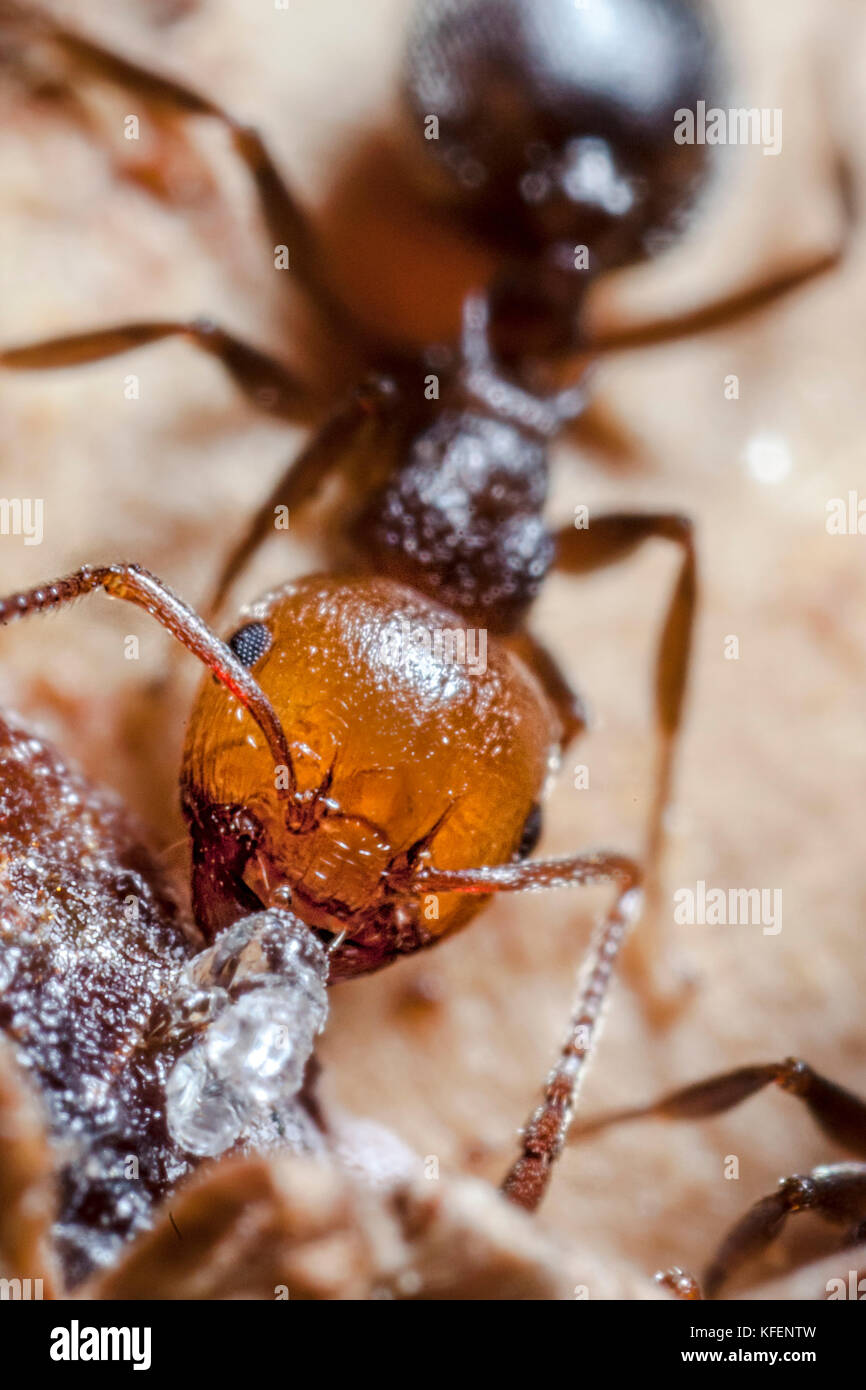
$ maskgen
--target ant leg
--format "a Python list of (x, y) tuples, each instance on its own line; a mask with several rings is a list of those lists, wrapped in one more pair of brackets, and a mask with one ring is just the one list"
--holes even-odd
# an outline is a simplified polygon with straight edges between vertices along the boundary
[(529, 861), (500, 866), (448, 871), (422, 867), (413, 874), (412, 889), (418, 892), (462, 892), (487, 894), (500, 891), (528, 891), (613, 881), (618, 886), (615, 900), (597, 932), (581, 971), (581, 984), (568, 1035), (557, 1062), (548, 1077), (541, 1102), (531, 1114), (523, 1130), (520, 1154), (503, 1180), (502, 1191), (508, 1200), (529, 1210), (536, 1210), (545, 1194), (554, 1165), (564, 1145), (574, 1111), (585, 1064), (597, 1041), (604, 1005), (622, 943), (640, 911), (640, 869), (630, 860), (615, 853), (600, 853), (548, 861)]
[(587, 529), (563, 528), (557, 533), (557, 565), (571, 574), (589, 573), (626, 558), (643, 540), (658, 538), (674, 542), (682, 551), (679, 573), (669, 601), (659, 640), (655, 681), (655, 708), (660, 744), (653, 797), (647, 829), (647, 928), (632, 949), (630, 965), (652, 1015), (661, 1020), (670, 1015), (679, 1002), (658, 977), (660, 959), (659, 942), (660, 870), (664, 844), (664, 816), (669, 801), (674, 755), (681, 722), (688, 672), (697, 595), (697, 564), (691, 519), (679, 514), (612, 513), (594, 518)]
[(866, 1216), (866, 1165), (859, 1163), (820, 1166), (807, 1175), (796, 1175), (782, 1179), (777, 1192), (756, 1202), (725, 1237), (707, 1268), (702, 1281), (706, 1299), (715, 1298), (724, 1283), (749, 1260), (763, 1252), (779, 1235), (791, 1215), (810, 1210), (829, 1223), (858, 1231)]
[(384, 418), (397, 400), (397, 390), (393, 381), (386, 377), (372, 377), (352, 393), (348, 400), (335, 411), (283, 473), (224, 562), (205, 612), (211, 622), (219, 611), (230, 588), (263, 542), (272, 533), (276, 507), (299, 508), (313, 496), (328, 474), (336, 468), (356, 444), (366, 424)]
[(762, 284), (746, 288), (707, 305), (702, 305), (671, 320), (637, 325), (586, 336), (581, 343), (582, 349), (595, 355), (659, 345), (729, 325), (769, 307), (814, 279), (819, 278), (838, 268), (843, 262), (843, 247), (821, 256), (808, 266), (779, 272)]
[[(808, 265), (774, 271), (762, 282), (725, 294), (720, 298), (660, 321), (629, 323), (595, 332), (590, 324), (580, 335), (580, 351), (594, 359), (606, 354), (677, 342), (687, 337), (715, 331), (757, 315), (817, 279), (827, 276), (843, 265), (858, 218), (856, 183), (849, 159), (841, 150), (836, 150), (834, 172), (842, 223), (840, 242), (835, 249), (819, 255)], [(609, 453), (625, 452), (631, 446), (614, 423), (590, 414), (581, 423), (583, 437), (596, 435), (596, 442)]]
[(138, 322), (54, 338), (21, 347), (0, 350), (0, 367), (13, 370), (55, 369), (101, 361), (151, 343), (173, 337), (182, 337), (199, 349), (214, 356), (246, 397), (258, 408), (288, 420), (307, 419), (314, 399), (307, 387), (276, 359), (239, 339), (207, 318), (188, 321)]
[(543, 644), (528, 631), (524, 630), (507, 638), (507, 645), (513, 649), (533, 672), (553, 705), (562, 725), (563, 733), (563, 752), (586, 729), (589, 719), (586, 707), (579, 693), (572, 688), (556, 659)]
[[(790, 1057), (783, 1062), (748, 1066), (706, 1079), (670, 1093), (646, 1105), (620, 1110), (580, 1125), (570, 1136), (573, 1143), (610, 1126), (636, 1119), (696, 1120), (723, 1114), (773, 1083), (803, 1102), (820, 1129), (833, 1143), (866, 1160), (866, 1101), (815, 1072), (805, 1061)], [(790, 1213), (810, 1207), (830, 1220), (858, 1225), (866, 1216), (866, 1166), (857, 1163), (818, 1169), (808, 1178), (784, 1179), (779, 1192), (755, 1204), (726, 1237), (703, 1279), (707, 1297), (713, 1297), (734, 1269), (770, 1244), (780, 1231)], [(699, 1284), (678, 1268), (659, 1275), (660, 1282), (684, 1299), (700, 1298)]]
[(235, 120), (222, 106), (185, 84), (156, 72), (63, 25), (46, 12), (39, 11), (30, 15), (37, 36), (46, 38), (59, 47), (64, 54), (93, 71), (99, 77), (160, 106), (173, 114), (211, 117), (219, 121), (229, 133), (234, 149), (246, 166), (254, 182), (261, 210), (273, 244), (289, 248), (296, 279), (340, 339), (363, 343), (370, 338), (331, 289), (323, 265), (324, 260), (308, 218), (278, 170), (265, 143), (256, 130)]
[(769, 307), (810, 282), (835, 270), (843, 263), (858, 216), (856, 181), (848, 156), (837, 147), (834, 163), (834, 177), (843, 225), (839, 247), (820, 255), (809, 265), (778, 270), (762, 282), (728, 294), (719, 299), (661, 322), (615, 328), (611, 332), (587, 333), (582, 342), (583, 349), (595, 355), (607, 352), (638, 348), (676, 341), (684, 337), (713, 330), (736, 322)]
[(796, 1058), (788, 1058), (784, 1062), (749, 1066), (711, 1077), (670, 1093), (646, 1105), (622, 1110), (589, 1121), (573, 1133), (575, 1140), (613, 1125), (635, 1119), (656, 1118), (671, 1120), (696, 1120), (716, 1116), (735, 1107), (769, 1085), (774, 1084), (803, 1102), (821, 1131), (835, 1144), (866, 1160), (866, 1101), (814, 1071), (807, 1063)]
[(666, 1270), (656, 1273), (655, 1279), (658, 1284), (671, 1292), (682, 1301), (700, 1301), (703, 1297), (699, 1283), (692, 1275), (677, 1265)]
[(132, 603), (148, 612), (211, 671), (214, 676), (240, 703), (257, 723), (278, 766), (288, 768), (289, 796), (294, 794), (293, 764), (283, 728), (272, 705), (255, 680), (230, 649), (214, 634), (200, 617), (164, 583), (146, 570), (136, 564), (117, 564), (106, 566), (85, 566), (68, 576), (47, 584), (0, 598), (0, 626), (20, 618), (62, 606), (99, 589), (112, 596)]

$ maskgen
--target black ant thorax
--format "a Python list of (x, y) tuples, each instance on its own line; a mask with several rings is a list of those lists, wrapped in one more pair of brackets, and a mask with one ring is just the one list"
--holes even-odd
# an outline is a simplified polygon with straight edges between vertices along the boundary
[(591, 246), (596, 269), (607, 269), (639, 258), (676, 227), (703, 172), (703, 148), (673, 143), (673, 113), (704, 97), (716, 87), (715, 41), (704, 6), (691, 0), (612, 0), (582, 5), (569, 0), (436, 0), (416, 7), (407, 50), (404, 91), (415, 129), (420, 132), (444, 193), (487, 236), (521, 255), (547, 253), (553, 263), (571, 266), (575, 241)]
[(403, 422), (395, 466), (382, 484), (369, 487), (349, 535), (376, 571), (388, 573), (453, 608), (461, 617), (502, 634), (518, 630), (556, 558), (556, 545), (542, 518), (548, 491), (547, 441), (581, 412), (585, 399), (579, 387), (547, 398), (536, 393), (534, 369), (581, 350), (580, 308), (589, 285), (602, 272), (638, 260), (679, 229), (705, 174), (706, 148), (674, 143), (674, 113), (711, 91), (715, 80), (713, 46), (703, 9), (689, 0), (608, 0), (600, 10), (567, 0), (472, 0), (459, 6), (444, 1), (417, 6), (408, 41), (403, 91), (415, 129), (424, 135), (425, 165), (439, 170), (439, 190), (505, 257), (484, 293), (466, 300), (461, 348), (442, 398), (420, 410), (417, 381), (401, 385)]
[(368, 475), (343, 534), (373, 571), (393, 576), (453, 610), (460, 618), (498, 634), (508, 634), (520, 627), (555, 560), (556, 546), (544, 518), (549, 486), (548, 442), (584, 409), (586, 395), (580, 383), (545, 396), (527, 387), (515, 365), (503, 366), (493, 349), (511, 306), (502, 302), (502, 319), (494, 315), (488, 296), (470, 295), (464, 305), (461, 340), (457, 351), (444, 350), (445, 370), (435, 374), (428, 369), (440, 354), (433, 350), (386, 379), (402, 405), (387, 452), (389, 463), (375, 476)]
[(549, 488), (546, 443), (515, 425), (470, 406), (444, 409), (409, 442), (405, 456), (381, 489), (368, 498), (354, 529), (355, 542), (374, 558), (379, 572), (391, 574), (451, 608), (463, 618), (495, 632), (508, 633), (520, 622), (539, 590), (554, 560), (554, 543), (542, 516)]

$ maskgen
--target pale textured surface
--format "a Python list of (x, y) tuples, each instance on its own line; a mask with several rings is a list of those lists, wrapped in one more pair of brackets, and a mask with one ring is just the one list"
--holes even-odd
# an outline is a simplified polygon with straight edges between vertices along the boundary
[[(784, 888), (784, 930), (775, 938), (746, 927), (679, 929), (676, 947), (697, 977), (692, 1003), (670, 1031), (652, 1035), (629, 988), (619, 988), (585, 1096), (585, 1111), (639, 1099), (702, 1073), (796, 1052), (855, 1089), (864, 1085), (862, 789), (864, 785), (864, 538), (827, 536), (824, 503), (862, 485), (864, 245), (858, 225), (844, 268), (758, 318), (677, 346), (621, 356), (598, 373), (596, 418), (622, 432), (623, 457), (561, 448), (553, 510), (565, 518), (575, 505), (677, 507), (697, 517), (704, 582), (695, 674), (680, 767), (668, 883)], [(2, 495), (46, 498), (46, 538), (40, 548), (0, 539), (1, 590), (41, 581), (85, 560), (139, 559), (195, 601), (206, 592), (219, 552), (302, 436), (257, 419), (210, 364), (178, 344), (74, 373), (0, 379)], [(359, 151), (387, 119), (402, 0), (294, 0), (287, 11), (208, 0), (171, 26), (156, 24), (166, 5), (92, 3), (86, 12), (93, 31), (170, 66), (263, 127), (304, 196), (328, 210), (329, 243), (340, 279), (359, 308), (397, 332), (450, 333), (460, 292), (485, 273), (480, 257), (408, 205), (390, 220), (376, 164), (354, 179)], [(98, 143), (5, 81), (1, 100), (0, 329), (4, 343), (126, 318), (208, 313), (301, 361), (297, 313), (283, 315), (246, 185), (213, 131), (201, 129), (214, 173), (172, 207), (117, 176), (124, 142)], [(323, 1050), (326, 1096), (387, 1125), (444, 1169), (498, 1178), (564, 1028), (575, 965), (600, 899), (565, 893), (495, 904), (465, 936), (426, 958), (338, 990)], [(831, 141), (844, 145), (862, 199), (866, 21), (855, 1), (739, 0), (724, 7), (745, 103), (784, 107), (785, 153), (773, 160), (752, 149), (727, 152), (722, 179), (688, 246), (604, 292), (597, 309), (609, 321), (690, 305), (836, 246), (842, 225), (830, 175)], [(671, 1261), (698, 1268), (724, 1228), (783, 1173), (835, 1158), (788, 1096), (759, 1096), (740, 1113), (700, 1127), (627, 1128), (566, 1155), (540, 1222), (579, 1252), (592, 1293), (651, 1291), (652, 1270)], [(142, 616), (92, 600), (78, 610), (2, 634), (0, 700), (39, 720), (63, 750), (123, 793), (168, 848), (183, 838), (174, 787), (183, 724), (196, 674), (181, 660), (177, 688), (161, 699), (147, 683), (165, 668), (166, 638)], [(648, 672), (654, 623), (672, 574), (663, 551), (579, 585), (552, 578), (535, 620), (592, 702), (597, 725), (574, 759), (590, 766), (592, 791), (575, 792), (566, 769), (550, 804), (541, 851), (549, 855), (592, 843), (637, 849), (650, 774)], [(778, 484), (756, 482), (744, 462), (750, 439), (780, 435), (792, 465)], [(313, 564), (311, 547), (271, 547), (247, 593)], [(124, 661), (124, 635), (140, 635), (141, 661)], [(116, 131), (130, 103), (101, 100)], [(123, 378), (137, 372), (142, 400), (124, 401)], [(724, 400), (724, 376), (740, 375), (740, 401)], [(740, 1156), (740, 1181), (722, 1179), (727, 1154)], [(740, 637), (740, 661), (723, 660), (727, 635)], [(201, 168), (177, 149), (178, 168)]]
[[(95, 1280), (84, 1293), (117, 1299), (152, 1296), (181, 1298), (402, 1299), (484, 1299), (492, 1297), (539, 1300), (585, 1298), (587, 1272), (572, 1250), (499, 1201), (490, 1186), (476, 1180), (454, 1179), (434, 1189), (422, 1180), (385, 1194), (357, 1188), (332, 1165), (294, 1158), (252, 1159), (248, 1161), (231, 1160), (200, 1175), (172, 1200), (172, 1221), (165, 1217), (109, 1273)], [(597, 1296), (638, 1294), (638, 1282), (627, 1285), (602, 1265), (591, 1270)]]

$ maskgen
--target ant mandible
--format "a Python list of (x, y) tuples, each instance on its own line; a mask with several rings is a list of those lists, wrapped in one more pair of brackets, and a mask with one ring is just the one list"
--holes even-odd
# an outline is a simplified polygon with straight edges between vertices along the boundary
[[(509, 642), (536, 674), (559, 714), (566, 745), (586, 724), (585, 709), (552, 655), (528, 630), (528, 610), (552, 567), (580, 575), (621, 561), (646, 540), (659, 537), (677, 546), (682, 560), (658, 638), (655, 708), (660, 747), (646, 841), (647, 889), (655, 899), (676, 740), (681, 724), (697, 595), (697, 565), (691, 520), (682, 514), (616, 512), (595, 516), (585, 530), (567, 525), (552, 535), (544, 521), (549, 441), (582, 413), (586, 397), (582, 385), (538, 394), (536, 367), (693, 331), (781, 294), (824, 265), (778, 278), (757, 292), (709, 307), (687, 320), (592, 342), (582, 332), (580, 308), (594, 278), (638, 261), (681, 225), (704, 175), (706, 147), (673, 142), (673, 113), (710, 94), (716, 83), (715, 38), (703, 4), (690, 0), (604, 0), (604, 25), (597, 24), (595, 7), (552, 0), (419, 0), (409, 24), (404, 99), (430, 195), (446, 202), (463, 226), (498, 250), (500, 265), (486, 291), (466, 296), (461, 343), (433, 400), (424, 393), (431, 357), (383, 340), (364, 326), (334, 292), (315, 230), (260, 136), (203, 94), (106, 49), (36, 10), (11, 13), (79, 64), (174, 116), (212, 117), (223, 125), (255, 185), (270, 241), (290, 247), (293, 275), (336, 340), (352, 345), (373, 374), (333, 412), (278, 480), (225, 562), (204, 612), (211, 619), (259, 545), (272, 532), (277, 507), (296, 515), (334, 474), (345, 482), (339, 510), (325, 523), (327, 547), (347, 568), (396, 578)], [(0, 365), (16, 369), (57, 368), (99, 360), (175, 336), (216, 357), (239, 388), (257, 405), (286, 420), (310, 420), (321, 410), (317, 392), (277, 360), (209, 320), (125, 323), (0, 352)], [(658, 943), (644, 931), (635, 963), (646, 987), (654, 978)], [(576, 242), (590, 251), (590, 271), (575, 269)], [(438, 139), (421, 138), (433, 116)]]

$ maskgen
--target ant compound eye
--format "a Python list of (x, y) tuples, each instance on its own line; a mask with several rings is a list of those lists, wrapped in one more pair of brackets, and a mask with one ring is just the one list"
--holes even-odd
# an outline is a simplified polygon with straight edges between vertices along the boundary
[(523, 828), (520, 841), (514, 856), (515, 860), (524, 860), (530, 856), (538, 844), (542, 828), (542, 809), (540, 803), (535, 803), (530, 811)]
[(228, 641), (228, 645), (242, 665), (248, 669), (252, 668), (261, 657), (270, 649), (273, 640), (272, 635), (263, 623), (253, 622), (245, 625), (238, 629)]

